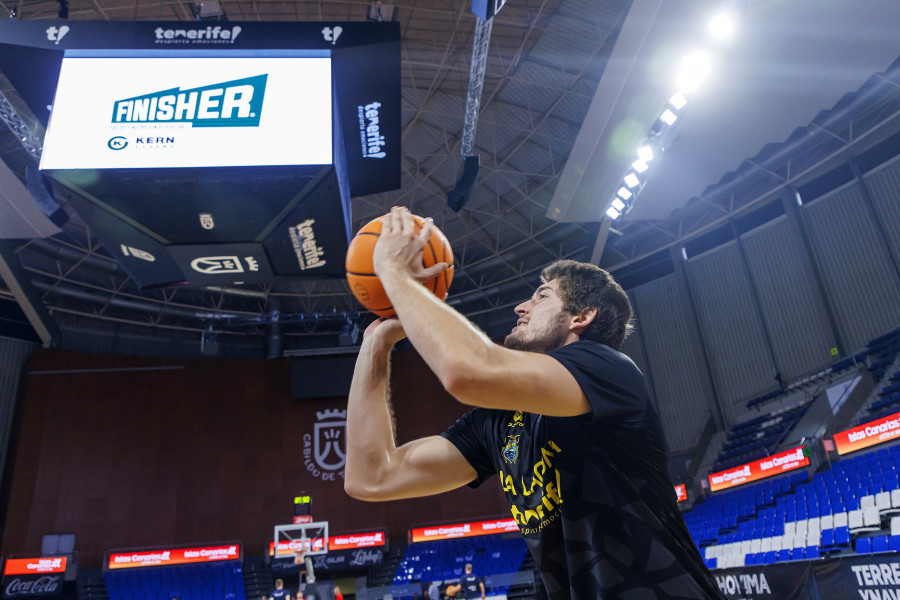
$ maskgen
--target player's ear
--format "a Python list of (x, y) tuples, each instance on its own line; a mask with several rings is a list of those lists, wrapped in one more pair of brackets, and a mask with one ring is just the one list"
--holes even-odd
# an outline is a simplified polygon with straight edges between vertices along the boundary
[(597, 308), (585, 308), (579, 313), (573, 316), (570, 322), (570, 328), (574, 333), (579, 334), (591, 324), (598, 314)]

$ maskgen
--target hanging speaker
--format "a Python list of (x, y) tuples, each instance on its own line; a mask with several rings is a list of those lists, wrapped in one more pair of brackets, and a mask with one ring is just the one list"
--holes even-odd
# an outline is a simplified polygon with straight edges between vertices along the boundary
[(462, 175), (454, 187), (447, 195), (448, 205), (454, 212), (458, 212), (468, 201), (473, 187), (478, 175), (480, 163), (478, 155), (473, 156), (465, 156)]

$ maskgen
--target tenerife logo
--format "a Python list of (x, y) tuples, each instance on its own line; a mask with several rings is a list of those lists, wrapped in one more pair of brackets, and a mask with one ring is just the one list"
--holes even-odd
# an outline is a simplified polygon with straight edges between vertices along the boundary
[(46, 29), (47, 39), (49, 41), (53, 41), (57, 46), (62, 39), (70, 30), (69, 26), (63, 25), (59, 28), (52, 26)]
[(192, 127), (258, 127), (266, 88), (267, 74), (255, 76), (186, 90), (174, 88), (131, 98), (115, 101), (112, 114), (112, 123), (190, 123)]
[(315, 477), (325, 481), (335, 481), (335, 473), (343, 480), (346, 455), (345, 444), (346, 410), (333, 409), (316, 412), (317, 421), (314, 426), (314, 434), (305, 433), (303, 437), (303, 458), (306, 469)]
[(387, 154), (381, 150), (385, 143), (385, 138), (380, 133), (380, 121), (379, 110), (382, 106), (381, 103), (376, 101), (364, 106), (358, 106), (358, 115), (362, 152), (363, 158), (384, 158)]
[(301, 270), (311, 269), (323, 266), (327, 263), (323, 259), (324, 251), (322, 247), (317, 245), (315, 234), (312, 227), (316, 220), (312, 219), (308, 219), (303, 222), (295, 226), (289, 227), (289, 235)]
[(330, 41), (334, 46), (336, 43), (338, 38), (341, 34), (344, 29), (340, 26), (332, 27), (327, 27), (323, 28), (321, 32), (325, 41)]
[(188, 44), (201, 45), (224, 44), (233, 44), (243, 28), (238, 26), (227, 28), (207, 26), (206, 28), (190, 29), (164, 29), (159, 27), (154, 30), (156, 44)]
[(507, 437), (507, 441), (502, 451), (503, 458), (506, 463), (516, 463), (518, 456), (518, 441), (521, 436), (517, 435), (515, 436), (511, 435)]

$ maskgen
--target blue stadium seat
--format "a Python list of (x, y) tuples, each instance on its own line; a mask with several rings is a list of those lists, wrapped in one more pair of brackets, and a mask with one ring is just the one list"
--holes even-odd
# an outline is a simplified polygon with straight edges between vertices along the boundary
[(872, 543), (871, 538), (860, 538), (856, 540), (856, 550), (857, 554), (864, 554), (872, 552)]
[(888, 536), (886, 535), (880, 535), (872, 538), (872, 553), (889, 552), (890, 550)]

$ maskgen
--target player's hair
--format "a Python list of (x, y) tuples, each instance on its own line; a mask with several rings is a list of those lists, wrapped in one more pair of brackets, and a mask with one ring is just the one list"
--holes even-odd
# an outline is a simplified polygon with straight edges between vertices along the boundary
[(542, 269), (541, 280), (544, 284), (557, 279), (560, 297), (564, 304), (563, 310), (573, 315), (579, 315), (584, 309), (597, 308), (597, 315), (588, 327), (581, 333), (580, 338), (598, 342), (617, 350), (633, 329), (633, 310), (627, 295), (622, 288), (607, 271), (591, 264), (568, 260), (559, 260)]

